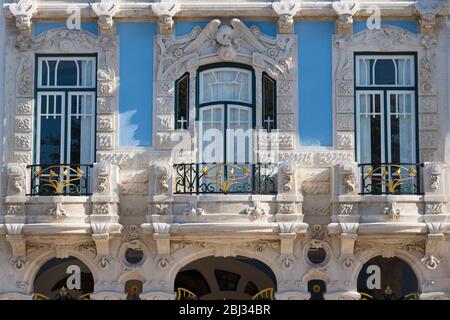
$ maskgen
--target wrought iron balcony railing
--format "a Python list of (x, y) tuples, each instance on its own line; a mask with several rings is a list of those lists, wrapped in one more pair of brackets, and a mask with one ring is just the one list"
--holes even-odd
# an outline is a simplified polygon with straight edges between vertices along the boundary
[(277, 169), (276, 165), (268, 163), (256, 163), (252, 164), (248, 163), (243, 164), (231, 163), (192, 163), (188, 164), (174, 164), (175, 172), (175, 187), (174, 194), (206, 194), (210, 193), (237, 194), (275, 194), (277, 191), (277, 184), (276, 177)]
[(90, 183), (93, 164), (60, 164), (44, 165), (40, 165), (31, 165), (27, 167), (31, 169), (31, 190), (29, 195), (36, 196), (55, 196), (59, 195), (82, 196), (91, 195), (91, 190)]
[(417, 195), (421, 194), (420, 185), (420, 169), (424, 164), (410, 163), (366, 163), (364, 164), (359, 164), (361, 175), (361, 187), (360, 194), (365, 195), (369, 195), (392, 194), (396, 195), (409, 194), (413, 194)]

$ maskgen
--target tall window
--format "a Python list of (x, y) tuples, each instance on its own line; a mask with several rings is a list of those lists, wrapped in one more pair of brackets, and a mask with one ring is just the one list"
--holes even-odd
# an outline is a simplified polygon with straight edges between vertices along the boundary
[(276, 84), (274, 80), (264, 73), (262, 76), (262, 110), (263, 108), (262, 120), (263, 128), (269, 131), (276, 128)]
[(187, 73), (175, 82), (175, 91), (176, 89), (175, 96), (175, 129), (187, 129), (189, 124), (189, 74)]
[(361, 55), (356, 55), (356, 86), (355, 90), (356, 102), (357, 152), (358, 161), (369, 174), (371, 188), (370, 192), (391, 192), (404, 191), (408, 188), (412, 188), (411, 182), (398, 184), (399, 188), (396, 190), (392, 187), (395, 179), (401, 180), (409, 175), (409, 179), (417, 171), (414, 165), (417, 159), (416, 136), (416, 94), (415, 55)]
[(96, 58), (91, 56), (74, 56), (68, 57), (42, 56), (37, 59), (37, 110), (36, 126), (35, 163), (43, 165), (63, 164), (67, 163), (80, 164), (89, 164), (94, 162), (96, 78)]

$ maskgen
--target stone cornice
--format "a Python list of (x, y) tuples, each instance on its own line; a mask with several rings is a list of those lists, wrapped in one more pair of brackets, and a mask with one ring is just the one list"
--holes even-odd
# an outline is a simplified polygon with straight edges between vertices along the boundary
[[(221, 3), (201, 2), (190, 2), (184, 3), (179, 0), (180, 6), (174, 18), (184, 19), (220, 16), (222, 17), (235, 16), (238, 11), (240, 17), (274, 18), (278, 16), (272, 7), (272, 2), (228, 2)], [(33, 13), (33, 18), (42, 19), (61, 19), (68, 16), (67, 9), (75, 7), (80, 8), (82, 17), (95, 19), (97, 16), (89, 3), (55, 3), (42, 1), (36, 4), (36, 9)], [(371, 14), (367, 9), (371, 6), (376, 6), (380, 8), (383, 17), (410, 17), (418, 15), (416, 8), (416, 1), (366, 1), (360, 4), (360, 12), (354, 17), (363, 17)], [(120, 11), (115, 15), (115, 19), (159, 19), (156, 11), (152, 10), (152, 6), (158, 5), (159, 3), (152, 4), (135, 2), (136, 3), (122, 2), (120, 5)], [(306, 1), (299, 4), (300, 7), (293, 18), (308, 17), (337, 18), (337, 15), (332, 6), (332, 1), (315, 2), (311, 1)], [(9, 18), (14, 17), (9, 9), (15, 3), (6, 3), (4, 6), (4, 15)], [(445, 6), (437, 15), (447, 15), (449, 10)]]

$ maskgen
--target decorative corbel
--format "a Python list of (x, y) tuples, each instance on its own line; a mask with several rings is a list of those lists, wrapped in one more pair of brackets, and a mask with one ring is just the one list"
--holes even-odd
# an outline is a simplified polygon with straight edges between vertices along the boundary
[(424, 180), (425, 190), (424, 190), (426, 194), (432, 194), (434, 195), (439, 194), (443, 194), (441, 186), (441, 179), (443, 172), (443, 167), (441, 163), (437, 162), (430, 162), (424, 164), (424, 169), (425, 173)]
[(149, 179), (153, 179), (152, 180), (156, 177), (156, 182), (154, 188), (154, 194), (164, 194), (169, 193), (171, 187), (170, 183), (170, 179), (172, 175), (172, 170), (171, 166), (168, 165), (163, 163), (158, 163), (154, 165), (153, 175), (152, 173)]
[(294, 20), (293, 18), (300, 9), (301, 3), (296, 1), (284, 0), (280, 0), (282, 1), (277, 1), (272, 3), (272, 7), (276, 14), (279, 16), (278, 21), (278, 34), (292, 34), (294, 29)]
[(93, 202), (118, 202), (119, 184), (118, 182), (119, 178), (119, 170), (118, 166), (110, 164), (102, 163), (95, 163), (93, 169), (94, 173), (93, 178)]
[(7, 196), (26, 196), (26, 168), (24, 164), (18, 163), (11, 163), (7, 165), (8, 184), (7, 191)]
[(340, 256), (342, 259), (346, 257), (352, 257), (354, 254), (354, 247), (358, 236), (357, 234), (357, 230), (359, 226), (359, 216), (339, 215), (338, 217), (340, 226), (342, 231), (340, 235), (341, 245), (341, 254)]
[(345, 36), (346, 35), (351, 35), (353, 31), (353, 16), (358, 13), (360, 9), (359, 0), (340, 0), (332, 3), (332, 7), (337, 14), (338, 18), (336, 22), (336, 26), (337, 34)]
[(14, 3), (9, 5), (9, 9), (12, 15), (15, 17), (16, 27), (19, 33), (24, 36), (29, 37), (32, 35), (32, 17), (37, 8), (37, 4), (32, 0), (19, 0), (19, 3)]
[(428, 229), (428, 233), (426, 242), (425, 255), (422, 260), (428, 268), (433, 270), (436, 269), (440, 261), (439, 257), (442, 244), (444, 240), (445, 217), (441, 215), (425, 215), (424, 219)]
[(25, 264), (24, 258), (26, 255), (26, 241), (22, 232), (24, 224), (20, 223), (12, 223), (10, 224), (5, 224), (6, 229), (7, 233), (6, 236), (6, 240), (10, 243), (12, 250), (12, 257), (11, 262), (17, 271), (18, 270), (22, 269)]
[(294, 255), (294, 242), (297, 235), (295, 231), (295, 223), (279, 222), (278, 224), (280, 232), (279, 234), (280, 242), (280, 255), (278, 260), (284, 269), (290, 269), (296, 263), (297, 259)]
[(110, 224), (108, 223), (91, 223), (92, 234), (92, 238), (96, 244), (97, 256), (103, 257), (111, 255), (110, 254), (110, 234), (109, 236), (110, 228)]
[(177, 13), (180, 8), (180, 3), (176, 2), (160, 2), (158, 3), (153, 3), (151, 7), (153, 12), (157, 15), (159, 19), (158, 23), (159, 27), (159, 33), (163, 35), (172, 34), (174, 25), (173, 16)]
[(156, 223), (152, 223), (154, 231), (153, 237), (156, 242), (157, 250), (157, 255), (155, 259), (156, 263), (160, 269), (164, 269), (168, 267), (168, 265), (172, 262), (173, 258), (171, 257), (170, 240), (170, 230), (171, 226), (169, 223), (160, 222)]
[(415, 2), (415, 7), (419, 15), (420, 32), (428, 34), (434, 33), (434, 29), (436, 22), (436, 16), (441, 10), (445, 6), (446, 1), (436, 0), (421, 0)]
[(111, 35), (113, 32), (113, 25), (114, 27), (113, 17), (117, 14), (120, 9), (120, 5), (118, 0), (99, 0), (101, 1), (91, 4), (92, 9), (98, 17), (98, 23), (100, 31), (102, 35)]
[(295, 193), (296, 190), (295, 185), (295, 164), (290, 162), (285, 162), (280, 165), (279, 185), (278, 192), (283, 193)]
[(357, 163), (353, 162), (345, 162), (338, 165), (337, 171), (339, 175), (338, 179), (339, 183), (337, 187), (337, 191), (336, 196), (345, 195), (355, 195), (358, 193), (357, 176), (358, 169), (357, 168)]

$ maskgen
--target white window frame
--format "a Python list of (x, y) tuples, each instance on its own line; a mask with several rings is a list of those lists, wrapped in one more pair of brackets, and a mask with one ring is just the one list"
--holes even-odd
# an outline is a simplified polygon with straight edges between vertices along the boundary
[[(248, 93), (249, 101), (245, 101), (238, 99), (232, 99), (227, 101), (244, 103), (249, 104), (253, 104), (252, 86), (253, 88), (252, 72), (249, 70), (241, 68), (225, 67), (219, 67), (217, 68), (213, 68), (204, 70), (199, 73), (199, 104), (213, 103), (216, 102), (224, 100), (216, 100), (204, 101), (204, 97), (203, 86), (204, 76), (207, 74), (224, 71), (229, 71), (241, 73), (244, 73), (248, 75)], [(240, 96), (242, 95), (240, 92)]]
[[(415, 108), (415, 96), (416, 92), (413, 90), (387, 90), (386, 94), (387, 94), (386, 100), (387, 102), (386, 111), (387, 109), (387, 114), (385, 115), (387, 120), (387, 126), (388, 142), (391, 146), (391, 115), (392, 117), (390, 102), (390, 95), (397, 94), (411, 94), (411, 113), (409, 114), (411, 117), (411, 150), (413, 150), (412, 154), (412, 158), (411, 162), (414, 163), (416, 162), (416, 123), (415, 119), (416, 115)], [(388, 164), (392, 162), (392, 153), (391, 148), (388, 148), (387, 160)]]
[[(95, 92), (77, 91), (69, 91), (68, 94), (68, 108), (67, 125), (66, 130), (67, 128), (67, 141), (71, 141), (71, 120), (73, 116), (77, 117), (87, 116), (91, 116), (90, 122), (92, 133), (90, 139), (90, 146), (93, 150), (91, 152), (90, 163), (94, 163), (95, 145)], [(71, 97), (74, 96), (81, 96), (79, 95), (92, 96), (92, 109), (90, 113), (83, 114), (82, 113), (75, 115), (72, 114), (72, 104), (71, 106), (72, 101)], [(67, 144), (66, 154), (67, 156), (67, 162), (71, 164), (71, 154), (70, 149), (71, 145)]]
[[(385, 99), (383, 90), (359, 90), (355, 92), (356, 100), (356, 119), (357, 141), (357, 157), (358, 161), (361, 161), (361, 137), (360, 130), (361, 126), (360, 121), (361, 114), (360, 109), (360, 101), (361, 95), (380, 95), (380, 103), (381, 101), (380, 110), (381, 132), (381, 157), (384, 161), (385, 157), (386, 143), (385, 131), (386, 133), (385, 126), (385, 120), (384, 103)], [(387, 141), (390, 145), (390, 135)], [(373, 116), (369, 114), (368, 116)]]
[[(60, 163), (64, 163), (65, 137), (65, 124), (64, 126), (65, 120), (65, 92), (57, 91), (47, 91), (43, 92), (38, 92), (37, 97), (37, 115), (36, 144), (35, 142), (36, 150), (36, 155), (35, 153), (36, 160), (36, 164), (40, 164), (40, 153), (41, 131), (41, 117), (47, 115), (42, 115), (41, 108), (41, 96), (61, 96), (62, 100), (61, 101), (62, 105), (61, 106), (61, 114), (48, 114), (47, 117), (57, 116), (61, 117), (60, 121), (61, 131), (60, 159)], [(48, 101), (47, 103), (47, 110), (48, 108)], [(48, 163), (43, 165), (49, 165)]]
[[(377, 87), (410, 87), (415, 88), (415, 57), (411, 55), (378, 55), (357, 55), (356, 58), (355, 70), (356, 76), (356, 87), (366, 87), (370, 88)], [(411, 85), (401, 85), (397, 84), (398, 78), (397, 76), (398, 74), (397, 66), (395, 65), (396, 68), (395, 77), (396, 84), (392, 85), (378, 84), (361, 84), (360, 73), (360, 61), (369, 59), (373, 60), (377, 60), (402, 59), (409, 60), (410, 62)], [(375, 73), (372, 69), (372, 76), (375, 77)], [(372, 82), (375, 83), (374, 78)], [(372, 67), (374, 68), (376, 64)]]
[[(48, 57), (38, 57), (38, 76), (37, 89), (44, 89), (59, 88), (63, 89), (78, 88), (83, 88), (92, 89), (96, 87), (96, 57), (76, 56), (65, 57), (55, 56), (56, 57), (50, 56)], [(57, 85), (58, 67), (60, 61), (78, 61), (77, 60), (92, 61), (92, 75), (91, 73), (92, 81), (92, 85), (82, 85), (80, 84), (68, 86), (63, 86)], [(50, 73), (50, 69), (48, 66), (47, 79), (47, 85), (42, 85), (42, 67), (43, 63), (47, 63), (47, 61), (56, 61), (55, 72), (55, 85), (49, 85)], [(77, 84), (79, 81), (79, 70), (78, 65), (76, 62), (77, 70)]]
[[(205, 120), (203, 119), (205, 111), (210, 110), (219, 109), (221, 113), (221, 122), (213, 121), (209, 122), (220, 123), (220, 129), (222, 133), (222, 140), (224, 143), (225, 133), (225, 120), (226, 122), (225, 115), (225, 104), (213, 104), (215, 105), (210, 105), (202, 107), (199, 110), (199, 134), (198, 138), (202, 140), (199, 141), (199, 147), (200, 163), (205, 162), (203, 158), (203, 125)], [(221, 146), (222, 152), (222, 156), (223, 154), (224, 146)], [(222, 162), (226, 161), (222, 158)], [(207, 163), (209, 163), (208, 160)]]

